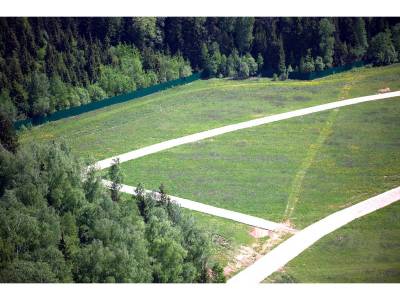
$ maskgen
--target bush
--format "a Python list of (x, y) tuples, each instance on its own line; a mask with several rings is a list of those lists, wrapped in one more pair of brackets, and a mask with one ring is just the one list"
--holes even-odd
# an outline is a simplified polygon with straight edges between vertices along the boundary
[(315, 66), (313, 57), (311, 55), (311, 49), (309, 49), (308, 48), (306, 57), (302, 57), (300, 63), (300, 72), (308, 73), (310, 72), (314, 72), (315, 70)]
[(80, 104), (86, 104), (90, 102), (90, 96), (88, 90), (84, 88), (80, 87), (75, 87), (75, 93), (79, 99)]
[(370, 43), (370, 47), (368, 53), (369, 58), (370, 58), (374, 65), (386, 65), (391, 64), (397, 61), (397, 53), (392, 43), (390, 31), (388, 31), (379, 33), (373, 37)]
[(241, 59), (248, 65), (249, 71), (249, 75), (252, 76), (256, 75), (258, 70), (258, 65), (254, 58), (252, 57), (250, 53), (248, 53)]
[(240, 79), (244, 79), (249, 77), (249, 68), (248, 64), (244, 61), (241, 61), (239, 67), (238, 74), (237, 72), (237, 77)]
[(91, 101), (96, 101), (105, 99), (107, 96), (106, 92), (97, 84), (92, 84), (88, 86), (89, 98), (90, 96)]
[(282, 72), (279, 77), (280, 80), (283, 81), (287, 80), (288, 78), (288, 74), (285, 70), (285, 72)]
[(317, 56), (315, 60), (315, 69), (316, 71), (320, 71), (324, 70), (325, 66), (324, 61), (323, 63), (323, 58), (319, 56)]
[(99, 86), (106, 92), (109, 97), (136, 90), (136, 84), (132, 77), (130, 77), (121, 71), (116, 69), (109, 66), (101, 66), (100, 71), (101, 71), (100, 78), (98, 82)]

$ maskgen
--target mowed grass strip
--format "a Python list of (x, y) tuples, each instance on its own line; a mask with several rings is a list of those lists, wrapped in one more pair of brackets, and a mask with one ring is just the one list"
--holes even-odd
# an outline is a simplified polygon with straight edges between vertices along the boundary
[(395, 203), (389, 206), (354, 221), (342, 228), (330, 234), (312, 246), (285, 266), (283, 271), (274, 273), (263, 282), (292, 282), (315, 283), (381, 283), (400, 282), (400, 203)]

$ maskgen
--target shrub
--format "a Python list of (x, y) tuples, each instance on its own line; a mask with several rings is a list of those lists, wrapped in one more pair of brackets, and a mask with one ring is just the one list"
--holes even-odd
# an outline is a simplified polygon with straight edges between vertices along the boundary
[(96, 101), (101, 100), (107, 98), (107, 94), (106, 93), (98, 84), (92, 84), (88, 86), (89, 98), (90, 96), (91, 101)]

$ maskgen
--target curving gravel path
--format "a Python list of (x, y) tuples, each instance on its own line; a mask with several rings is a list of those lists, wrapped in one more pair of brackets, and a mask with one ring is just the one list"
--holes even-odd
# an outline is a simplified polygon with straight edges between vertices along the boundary
[(277, 271), (317, 241), (326, 235), (354, 220), (400, 200), (400, 187), (398, 187), (347, 208), (334, 213), (315, 223), (307, 227), (279, 245), (267, 254), (258, 260), (253, 264), (229, 280), (228, 284), (254, 284), (259, 283), (273, 273)]
[[(233, 211), (212, 206), (193, 201), (190, 200), (169, 195), (170, 199), (174, 202), (178, 204), (182, 207), (192, 210), (228, 219), (252, 226), (273, 231), (282, 231), (294, 233), (295, 230), (283, 224), (270, 221), (260, 218), (240, 213)], [(122, 184), (120, 191), (129, 194), (136, 195), (135, 191), (136, 187), (126, 185)], [(102, 179), (103, 183), (108, 189), (111, 185), (111, 181), (106, 180)], [(154, 193), (157, 197), (159, 193), (148, 190), (145, 190), (146, 193)]]
[(243, 122), (225, 126), (197, 133), (159, 143), (102, 160), (96, 163), (95, 167), (99, 169), (104, 169), (110, 167), (113, 163), (114, 159), (119, 158), (120, 162), (124, 162), (142, 157), (151, 154), (175, 147), (181, 145), (190, 143), (216, 136), (235, 131), (261, 125), (291, 118), (310, 114), (356, 104), (365, 102), (385, 99), (400, 96), (400, 91), (373, 95), (332, 102), (325, 104), (297, 110), (265, 117)]

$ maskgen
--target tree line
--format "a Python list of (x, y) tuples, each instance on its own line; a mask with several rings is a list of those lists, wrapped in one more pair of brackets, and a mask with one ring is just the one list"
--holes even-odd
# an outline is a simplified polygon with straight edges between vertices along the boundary
[(307, 72), (317, 71), (362, 60), (378, 65), (390, 64), (398, 61), (400, 53), (400, 18), (352, 17), (326, 18), (304, 17), (273, 17), (261, 18), (245, 17), (131, 17), (47, 18), (42, 17), (18, 18), (0, 18), (0, 130), (1, 143), (13, 149), (12, 130), (9, 126), (16, 119), (46, 115), (58, 110), (80, 105), (144, 87), (189, 75), (194, 71), (204, 70), (207, 77), (231, 77), (240, 79), (266, 72), (274, 75), (274, 79), (286, 80), (292, 71)]
[(19, 115), (31, 117), (82, 104), (109, 96), (188, 75), (194, 70), (205, 70), (209, 76), (222, 76), (242, 78), (254, 75), (262, 70), (271, 70), (283, 78), (291, 70), (307, 72), (367, 59), (376, 64), (389, 64), (397, 61), (400, 50), (400, 23), (398, 18), (307, 18), (303, 17), (281, 18), (210, 18), (173, 18), (167, 17), (151, 18), (96, 18), (0, 18), (0, 90), (2, 97), (10, 97)]
[(100, 176), (94, 169), (90, 169), (82, 178), (83, 163), (73, 155), (68, 147), (63, 142), (50, 142), (43, 144), (34, 143), (20, 147), (14, 154), (5, 150), (0, 146), (0, 282), (107, 282), (111, 283), (116, 282), (224, 282), (225, 278), (221, 266), (211, 261), (211, 249), (209, 234), (199, 229), (192, 217), (182, 211), (180, 207), (170, 201), (163, 186), (160, 187), (160, 197), (150, 194), (145, 194), (140, 184), (137, 190), (137, 195), (131, 199), (120, 194), (118, 186), (123, 176), (117, 163), (110, 169), (109, 176), (115, 183), (111, 193), (103, 187)]

